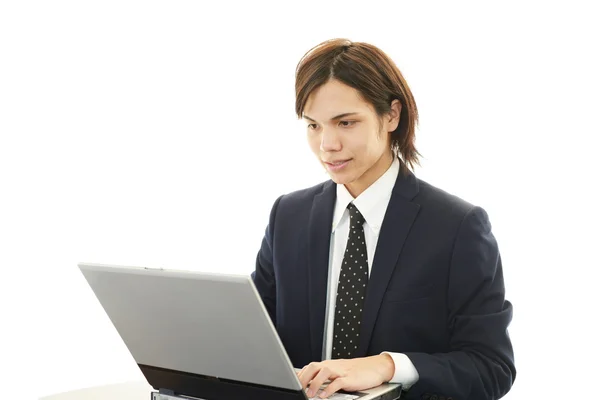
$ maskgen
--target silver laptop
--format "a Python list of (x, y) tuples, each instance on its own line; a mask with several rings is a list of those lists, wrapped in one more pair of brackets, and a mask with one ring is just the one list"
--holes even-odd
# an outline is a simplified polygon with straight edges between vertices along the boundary
[[(186, 271), (80, 263), (79, 268), (150, 385), (157, 391), (155, 399), (167, 399), (171, 397), (188, 397), (204, 399), (247, 399), (251, 398), (270, 399), (308, 399), (301, 384), (250, 276), (232, 275)], [(335, 400), (398, 399), (401, 393), (401, 385), (385, 384), (376, 388), (355, 393), (338, 393), (328, 398)]]

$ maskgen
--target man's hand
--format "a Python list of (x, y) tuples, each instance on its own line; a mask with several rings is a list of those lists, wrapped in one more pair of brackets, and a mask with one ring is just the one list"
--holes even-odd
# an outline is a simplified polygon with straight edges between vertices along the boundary
[(332, 381), (320, 395), (321, 398), (325, 398), (340, 390), (351, 392), (369, 389), (380, 385), (392, 379), (395, 371), (395, 366), (392, 358), (387, 354), (380, 354), (380, 355), (361, 358), (328, 360), (321, 362), (314, 362), (304, 367), (298, 374), (298, 376), (303, 388), (308, 388), (307, 397), (314, 397), (322, 385), (328, 380)]

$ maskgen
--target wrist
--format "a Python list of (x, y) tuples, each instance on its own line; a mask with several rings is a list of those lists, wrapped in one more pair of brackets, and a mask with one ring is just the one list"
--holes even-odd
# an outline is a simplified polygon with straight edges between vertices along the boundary
[(381, 374), (385, 383), (391, 381), (394, 376), (395, 372), (395, 364), (393, 359), (388, 353), (383, 353), (375, 357), (379, 357), (380, 361), (381, 369)]

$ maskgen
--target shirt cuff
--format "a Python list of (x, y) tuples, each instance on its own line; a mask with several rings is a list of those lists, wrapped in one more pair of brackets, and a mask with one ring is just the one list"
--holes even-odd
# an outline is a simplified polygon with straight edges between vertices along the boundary
[(389, 383), (398, 383), (402, 384), (402, 389), (407, 390), (418, 381), (419, 377), (418, 373), (416, 369), (410, 359), (406, 355), (402, 353), (383, 352), (380, 354), (388, 354), (393, 360), (395, 367), (395, 371), (393, 376)]

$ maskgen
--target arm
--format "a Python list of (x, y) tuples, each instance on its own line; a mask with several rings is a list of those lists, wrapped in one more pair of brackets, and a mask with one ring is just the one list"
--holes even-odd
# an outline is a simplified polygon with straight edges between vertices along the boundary
[(501, 261), (497, 243), (491, 231), (491, 226), (486, 212), (481, 207), (474, 207), (466, 215), (460, 227), (455, 243), (450, 268), (448, 298), (448, 323), (451, 334), (450, 345), (451, 351), (447, 353), (430, 354), (413, 352), (406, 353), (418, 372), (418, 380), (407, 393), (407, 399), (417, 399), (428, 398), (427, 394), (457, 399), (498, 399), (509, 391), (514, 381), (516, 374), (513, 351), (507, 329), (512, 317), (512, 304), (506, 300)]
[(274, 324), (276, 323), (276, 282), (273, 264), (273, 235), (276, 211), (280, 201), (283, 196), (280, 196), (275, 202), (272, 208), (268, 225), (265, 232), (260, 249), (257, 256), (255, 270), (251, 273), (251, 277)]

